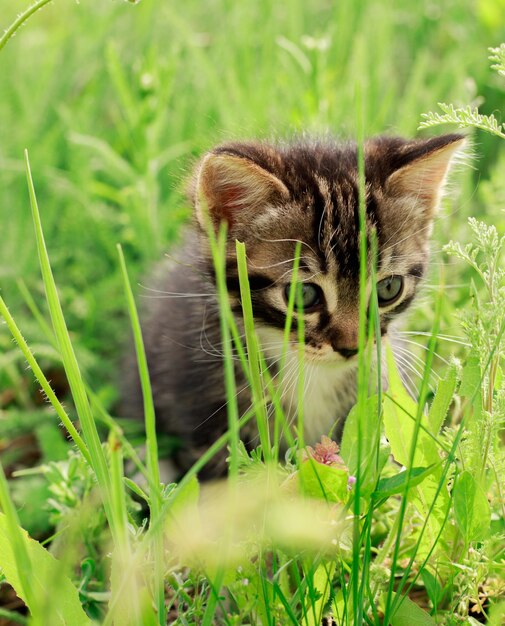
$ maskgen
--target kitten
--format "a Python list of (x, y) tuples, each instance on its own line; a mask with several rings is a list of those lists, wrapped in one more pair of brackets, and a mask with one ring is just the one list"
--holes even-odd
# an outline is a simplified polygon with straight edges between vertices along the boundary
[[(175, 462), (183, 472), (228, 428), (218, 308), (206, 228), (208, 217), (216, 230), (223, 219), (228, 223), (226, 273), (232, 308), (240, 325), (241, 311), (234, 239), (245, 241), (256, 329), (266, 357), (274, 370), (280, 354), (296, 242), (301, 242), (299, 278), (303, 283), (306, 389), (304, 399), (305, 443), (313, 443), (331, 430), (338, 439), (346, 416), (356, 400), (357, 349), (359, 316), (359, 241), (357, 145), (324, 141), (304, 141), (279, 145), (257, 142), (231, 143), (216, 148), (203, 157), (195, 172), (190, 196), (195, 210), (195, 226), (189, 231), (178, 255), (180, 262), (168, 262), (159, 276), (143, 330), (159, 430), (178, 436), (182, 443)], [(463, 148), (464, 136), (452, 134), (424, 140), (378, 137), (364, 143), (367, 230), (376, 229), (378, 244), (377, 286), (381, 337), (385, 337), (394, 319), (411, 305), (428, 264), (430, 232), (451, 160)], [(296, 385), (292, 384), (297, 358), (296, 349), (288, 352), (282, 401), (288, 420), (296, 423)], [(252, 400), (238, 363), (236, 371), (239, 410), (245, 414)], [(137, 377), (129, 390), (128, 412), (142, 416), (141, 395)], [(221, 453), (203, 470), (202, 477), (217, 476), (226, 472), (226, 452)], [(241, 437), (254, 445), (258, 439), (250, 429)], [(296, 340), (296, 322), (290, 339)]]

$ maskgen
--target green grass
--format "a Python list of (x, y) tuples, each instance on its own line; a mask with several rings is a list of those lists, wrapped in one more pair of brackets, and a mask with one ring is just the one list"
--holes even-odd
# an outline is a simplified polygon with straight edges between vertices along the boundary
[[(6, 323), (0, 327), (0, 618), (30, 624), (243, 624), (316, 626), (330, 610), (340, 624), (445, 624), (502, 624), (505, 532), (503, 430), (505, 419), (503, 253), (505, 191), (503, 169), (503, 54), (494, 50), (495, 72), (487, 64), (488, 47), (505, 42), (504, 0), (446, 0), (438, 4), (406, 2), (391, 7), (368, 0), (347, 3), (251, 0), (173, 3), (145, 0), (139, 3), (42, 1), (33, 5), (0, 1), (0, 21), (7, 30), (0, 42), (2, 140), (0, 144), (0, 314)], [(213, 241), (222, 317), (228, 395), (234, 398), (233, 348), (253, 389), (253, 409), (242, 418), (230, 401), (229, 430), (177, 485), (160, 485), (154, 416), (137, 312), (145, 293), (138, 285), (176, 239), (190, 212), (184, 197), (185, 177), (202, 151), (226, 138), (287, 137), (303, 131), (358, 138), (382, 132), (415, 135), (422, 120), (426, 127), (444, 122), (473, 129), (476, 161), (457, 175), (434, 232), (432, 273), (421, 302), (409, 319), (409, 328), (427, 335), (416, 353), (420, 402), (413, 401), (392, 373), (389, 389), (369, 398), (366, 379), (374, 328), (366, 335), (364, 297), (361, 302), (359, 401), (348, 420), (340, 449), (346, 468), (301, 462), (294, 438), (288, 464), (277, 465), (278, 439), (286, 421), (255, 337), (243, 247), (237, 246), (246, 335), (243, 346), (229, 308), (223, 278), (222, 233)], [(133, 329), (145, 403), (146, 462), (134, 450), (144, 435), (117, 415), (121, 357)], [(194, 475), (224, 445), (230, 447), (230, 484), (206, 498)], [(262, 445), (250, 456), (238, 438), (240, 425), (256, 419)], [(29, 607), (29, 618), (2, 605), (5, 592), (2, 575)], [(124, 468), (129, 459), (146, 479), (145, 488), (132, 482)], [(303, 431), (303, 376), (298, 380), (298, 433)], [(274, 404), (274, 437), (266, 427), (266, 400)], [(288, 327), (299, 304), (293, 279)], [(437, 101), (454, 103), (436, 115)], [(346, 488), (349, 474), (357, 479), (351, 492)], [(28, 539), (21, 526), (46, 545)], [(53, 409), (44, 406), (39, 384)], [(468, 346), (444, 339), (456, 335)], [(381, 424), (390, 444), (379, 439)], [(476, 257), (463, 245), (472, 240)], [(497, 228), (488, 230), (471, 216)], [(387, 459), (390, 452), (404, 470)]]

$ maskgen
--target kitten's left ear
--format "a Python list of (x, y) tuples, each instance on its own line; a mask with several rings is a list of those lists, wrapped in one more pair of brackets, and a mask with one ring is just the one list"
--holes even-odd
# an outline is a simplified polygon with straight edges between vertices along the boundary
[(406, 147), (403, 158), (408, 162), (391, 174), (386, 182), (385, 188), (387, 196), (399, 199), (403, 198), (416, 202), (423, 210), (425, 216), (429, 218), (433, 217), (438, 207), (446, 179), (451, 163), (456, 155), (461, 152), (466, 142), (465, 136), (457, 134), (452, 134), (432, 138)]
[(266, 207), (277, 204), (289, 196), (289, 192), (281, 180), (248, 158), (224, 153), (211, 153), (205, 156), (197, 173), (195, 196), (196, 216), (202, 228), (206, 229), (208, 217), (213, 227), (217, 230), (221, 221), (227, 221), (229, 232), (234, 236), (238, 236), (246, 229), (250, 229), (254, 220)]

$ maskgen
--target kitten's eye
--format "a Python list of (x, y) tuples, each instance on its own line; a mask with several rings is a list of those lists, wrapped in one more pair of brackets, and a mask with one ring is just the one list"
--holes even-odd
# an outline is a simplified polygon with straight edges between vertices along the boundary
[(403, 277), (398, 275), (394, 275), (382, 280), (377, 283), (377, 293), (379, 305), (390, 305), (399, 298), (403, 290)]
[[(301, 283), (302, 289), (302, 293), (303, 307), (305, 312), (309, 312), (320, 304), (322, 299), (320, 286), (312, 283)], [(284, 295), (286, 303), (288, 303), (291, 289), (291, 283), (287, 283), (284, 289)]]

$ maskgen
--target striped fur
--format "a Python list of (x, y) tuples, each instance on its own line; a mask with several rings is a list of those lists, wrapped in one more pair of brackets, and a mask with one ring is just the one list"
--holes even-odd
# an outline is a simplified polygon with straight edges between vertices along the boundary
[[(309, 444), (331, 430), (337, 437), (356, 396), (356, 357), (359, 298), (359, 219), (357, 146), (327, 141), (305, 141), (278, 145), (258, 142), (232, 143), (218, 147), (204, 157), (195, 172), (191, 192), (196, 219), (179, 253), (180, 263), (172, 261), (163, 267), (155, 284), (160, 297), (153, 299), (143, 327), (159, 428), (180, 438), (182, 446), (176, 460), (183, 471), (227, 428), (227, 422), (219, 326), (219, 313), (215, 297), (214, 274), (206, 235), (208, 227), (217, 228), (222, 219), (228, 222), (229, 236), (226, 269), (231, 303), (240, 326), (241, 314), (234, 242), (237, 237), (246, 244), (253, 310), (260, 340), (275, 373), (286, 315), (285, 285), (289, 284), (296, 244), (301, 241), (300, 280), (314, 285), (320, 300), (304, 314), (306, 367), (305, 418), (305, 439)], [(452, 156), (461, 148), (464, 140), (460, 135), (446, 135), (432, 139), (412, 141), (385, 137), (373, 138), (365, 143), (366, 223), (368, 239), (375, 230), (378, 242), (377, 281), (400, 275), (404, 287), (391, 305), (386, 302), (380, 308), (381, 335), (386, 336), (392, 320), (411, 305), (428, 264), (429, 236)], [(294, 392), (296, 336), (294, 331), (281, 394), (288, 419), (296, 421)], [(245, 413), (251, 401), (242, 373), (236, 368), (240, 410)], [(137, 380), (130, 387), (129, 413), (139, 413)], [(226, 469), (223, 454), (207, 470), (206, 476), (218, 475)], [(256, 441), (253, 429), (242, 435), (252, 446)]]

